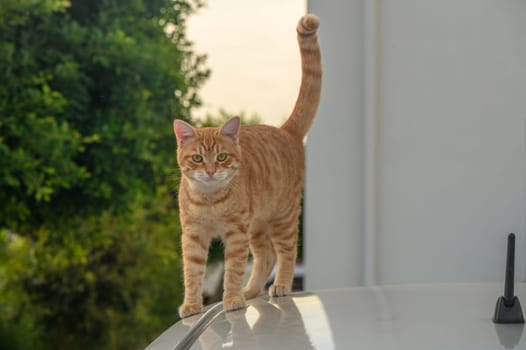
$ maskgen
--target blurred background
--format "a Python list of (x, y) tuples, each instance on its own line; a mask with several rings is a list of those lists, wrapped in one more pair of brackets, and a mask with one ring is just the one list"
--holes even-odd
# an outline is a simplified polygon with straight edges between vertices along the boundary
[[(0, 349), (141, 349), (175, 321), (183, 293), (176, 192), (180, 175), (176, 165), (172, 120), (178, 117), (199, 126), (217, 125), (236, 113), (246, 123), (282, 124), (295, 102), (300, 76), (295, 28), (298, 18), (307, 10), (321, 16), (320, 39), (324, 69), (322, 98), (316, 121), (308, 137), (306, 188), (297, 286), (308, 290), (381, 284), (500, 281), (504, 274), (506, 234), (517, 233), (517, 279), (526, 279), (526, 141), (526, 2), (519, 0), (414, 0), (252, 1), (230, 0), (0, 0)], [(209, 302), (220, 298), (222, 247), (217, 241), (212, 247), (206, 294)]]

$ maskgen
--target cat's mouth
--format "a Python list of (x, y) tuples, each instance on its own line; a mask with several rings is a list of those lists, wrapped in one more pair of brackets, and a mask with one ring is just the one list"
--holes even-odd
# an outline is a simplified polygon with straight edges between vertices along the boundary
[(198, 176), (196, 179), (199, 182), (208, 186), (219, 186), (223, 184), (228, 180), (226, 177), (216, 173), (217, 174), (209, 175), (207, 174)]

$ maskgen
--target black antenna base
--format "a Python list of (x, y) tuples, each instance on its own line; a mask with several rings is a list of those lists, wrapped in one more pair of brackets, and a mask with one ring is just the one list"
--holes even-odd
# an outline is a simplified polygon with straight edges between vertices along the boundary
[(496, 306), (495, 313), (493, 320), (494, 323), (502, 324), (525, 323), (522, 310), (519, 299), (515, 295), (510, 304), (503, 295), (498, 298)]

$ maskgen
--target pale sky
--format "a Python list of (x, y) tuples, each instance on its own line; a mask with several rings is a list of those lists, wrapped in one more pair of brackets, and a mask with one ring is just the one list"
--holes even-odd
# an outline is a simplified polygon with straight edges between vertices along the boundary
[(296, 23), (306, 10), (305, 0), (208, 0), (208, 5), (189, 18), (187, 26), (187, 34), (189, 39), (194, 42), (194, 52), (208, 54), (207, 66), (212, 70), (211, 76), (200, 91), (203, 107), (194, 111), (194, 117), (202, 117), (208, 112), (216, 114), (220, 107), (231, 113), (243, 111), (249, 116), (254, 113), (260, 115), (264, 123), (279, 126), (288, 116), (292, 110), (298, 93), (301, 72), (299, 52), (296, 40)]

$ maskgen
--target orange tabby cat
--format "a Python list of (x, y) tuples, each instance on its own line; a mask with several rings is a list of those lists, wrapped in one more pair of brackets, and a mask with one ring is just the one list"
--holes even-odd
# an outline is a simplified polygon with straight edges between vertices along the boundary
[[(180, 317), (186, 317), (202, 311), (202, 284), (210, 241), (215, 236), (221, 237), (225, 245), (224, 308), (228, 311), (244, 307), (246, 298), (253, 298), (260, 294), (277, 259), (277, 273), (274, 283), (269, 290), (269, 296), (282, 296), (290, 293), (296, 258), (301, 195), (304, 179), (304, 154), (303, 139), (310, 127), (319, 103), (322, 71), (320, 53), (316, 32), (320, 22), (315, 15), (305, 15), (299, 22), (297, 29), (299, 46), (302, 60), (302, 78), (299, 94), (292, 114), (281, 128), (262, 125), (240, 126), (240, 118), (234, 117), (219, 128), (195, 128), (180, 120), (174, 120), (174, 130), (178, 143), (177, 158), (182, 174), (179, 193), (185, 290), (184, 303), (179, 309)], [(254, 260), (252, 272), (246, 288), (242, 286), (250, 246)]]

